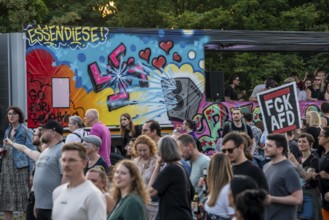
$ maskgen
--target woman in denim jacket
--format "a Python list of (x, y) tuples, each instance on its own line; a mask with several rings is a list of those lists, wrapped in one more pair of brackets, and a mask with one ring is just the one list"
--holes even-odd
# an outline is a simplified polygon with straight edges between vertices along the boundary
[[(31, 175), (34, 162), (23, 153), (8, 145), (7, 141), (3, 141), (3, 145), (2, 154), (1, 153), (2, 160), (0, 178), (0, 211), (4, 211), (5, 216), (5, 220), (13, 220), (13, 211), (25, 212), (28, 203), (29, 187), (29, 178)], [(5, 139), (9, 138), (12, 142), (22, 144), (26, 146), (32, 150), (36, 150), (35, 146), (32, 145), (32, 132), (22, 124), (24, 121), (24, 115), (21, 109), (17, 107), (9, 107), (7, 110), (7, 118), (9, 125), (5, 132)]]

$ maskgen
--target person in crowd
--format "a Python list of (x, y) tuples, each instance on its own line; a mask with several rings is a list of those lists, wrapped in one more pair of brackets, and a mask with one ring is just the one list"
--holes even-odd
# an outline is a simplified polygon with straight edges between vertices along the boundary
[(14, 106), (12, 106), (7, 109), (7, 115), (6, 120), (8, 121), (9, 125), (5, 132), (5, 142), (4, 140), (0, 156), (2, 158), (2, 162), (0, 165), (0, 211), (3, 211), (5, 220), (12, 220), (14, 211), (24, 212), (28, 204), (29, 188), (29, 179), (32, 178), (32, 172), (34, 164), (34, 161), (30, 159), (22, 152), (9, 146), (7, 140), (16, 143), (24, 145), (31, 150), (36, 150), (36, 147), (32, 143), (32, 132), (27, 127), (23, 125), (24, 121), (24, 115), (21, 109)]
[(161, 137), (161, 129), (160, 125), (157, 121), (153, 120), (149, 120), (143, 125), (142, 134), (148, 136), (155, 141), (157, 145)]
[(290, 77), (294, 78), (294, 80), (296, 83), (297, 89), (301, 89), (303, 85), (303, 81), (299, 79), (298, 73), (296, 72), (291, 72), (290, 75)]
[(314, 154), (312, 154), (311, 149), (314, 142), (314, 139), (312, 135), (305, 133), (301, 133), (298, 139), (298, 146), (302, 153), (301, 158), (296, 158), (292, 153), (288, 153), (288, 157), (292, 163), (296, 166), (298, 172), (299, 172), (303, 185), (302, 184), (303, 194), (303, 201), (302, 205), (298, 209), (297, 215), (299, 219), (311, 219), (320, 220), (322, 219), (321, 210), (321, 204), (320, 195), (318, 190), (316, 181), (312, 179), (313, 172), (318, 172), (318, 161), (319, 163), (318, 157)]
[(264, 167), (264, 173), (268, 183), (269, 189), (268, 201), (270, 205), (267, 207), (265, 220), (279, 219), (294, 220), (296, 213), (296, 206), (302, 204), (303, 198), (303, 194), (300, 181), (299, 179), (299, 175), (296, 170), (292, 163), (286, 159), (285, 155), (288, 149), (288, 142), (285, 136), (281, 134), (269, 134), (264, 148), (265, 152), (265, 155), (271, 158), (271, 162), (267, 163)]
[(253, 156), (252, 156), (254, 151), (253, 147), (255, 146), (251, 144), (253, 143), (252, 142), (250, 138), (246, 133), (243, 132), (238, 134), (243, 138), (244, 152), (245, 155), (248, 160), (253, 161)]
[(46, 149), (42, 151), (36, 163), (36, 167), (34, 176), (33, 181), (34, 190), (35, 194), (35, 215), (37, 216), (37, 220), (51, 220), (51, 216), (53, 204), (52, 199), (52, 194), (55, 188), (60, 185), (66, 182), (65, 177), (62, 177), (62, 171), (60, 163), (61, 154), (61, 150), (63, 145), (62, 138), (63, 133), (63, 129), (62, 125), (58, 122), (54, 120), (48, 120), (46, 124), (42, 125), (43, 130), (41, 138), (42, 142), (47, 145)]
[(323, 102), (321, 105), (320, 109), (321, 109), (322, 116), (321, 117), (321, 126), (322, 128), (328, 126), (329, 126), (329, 102)]
[(156, 144), (151, 138), (146, 135), (141, 135), (135, 140), (134, 145), (133, 147), (135, 152), (137, 152), (138, 157), (133, 160), (139, 168), (141, 172), (143, 180), (146, 186), (147, 186), (149, 182), (155, 168), (157, 159), (157, 148)]
[(178, 145), (183, 159), (190, 162), (191, 166), (191, 172), (189, 178), (194, 188), (194, 191), (197, 192), (201, 200), (202, 200), (205, 195), (202, 194), (202, 189), (198, 185), (200, 177), (203, 177), (203, 171), (208, 168), (210, 160), (207, 156), (199, 152), (193, 137), (191, 135), (187, 134), (182, 134), (182, 135), (178, 137), (177, 142)]
[(319, 185), (320, 192), (322, 196), (322, 216), (324, 220), (329, 219), (329, 152), (329, 127), (323, 127), (319, 136), (319, 144), (324, 147), (325, 151), (319, 161), (319, 170), (318, 172), (314, 172), (312, 178), (317, 181), (319, 181), (320, 187)]
[(196, 136), (195, 132), (196, 128), (195, 122), (194, 121), (189, 119), (185, 119), (182, 124), (181, 129), (182, 130), (186, 132), (188, 134), (192, 136), (195, 141), (196, 145), (197, 145), (197, 149), (201, 152), (202, 152), (202, 146), (199, 140)]
[[(135, 152), (137, 152), (138, 157), (133, 160), (136, 164), (140, 170), (145, 186), (147, 186), (150, 180), (156, 165), (157, 161), (157, 148), (156, 144), (151, 138), (146, 135), (141, 135), (135, 140), (134, 144), (134, 148)], [(146, 205), (146, 211), (147, 219), (150, 220), (155, 219), (156, 216), (158, 212), (158, 202), (154, 199), (150, 204)]]
[(135, 159), (137, 156), (137, 154), (134, 149), (134, 143), (136, 139), (137, 138), (131, 138), (128, 144), (127, 144), (125, 148), (126, 148), (126, 153), (127, 151), (126, 155), (127, 159)]
[(254, 88), (252, 93), (249, 99), (249, 101), (253, 101), (255, 102), (259, 101), (257, 99), (257, 94), (263, 91), (270, 90), (268, 89), (275, 88), (277, 85), (277, 81), (272, 78), (268, 78), (267, 80), (266, 78), (265, 84), (262, 84), (258, 85)]
[(322, 91), (324, 90), (326, 75), (325, 70), (320, 68), (318, 70), (317, 68), (314, 74), (314, 78), (317, 77), (319, 77), (321, 80), (321, 85), (320, 87)]
[(265, 191), (261, 190), (246, 190), (241, 193), (237, 196), (236, 203), (236, 220), (263, 220), (264, 218), (265, 207), (266, 197), (267, 195)]
[(119, 219), (126, 220), (146, 220), (145, 208), (145, 204), (149, 204), (150, 198), (146, 188), (145, 188), (143, 180), (139, 170), (137, 166), (133, 161), (125, 159), (117, 163), (114, 169), (114, 174), (111, 186), (111, 192), (116, 204), (112, 212), (108, 218), (108, 220), (115, 220)]
[(62, 149), (61, 164), (63, 172), (63, 176), (68, 180), (68, 182), (57, 187), (53, 193), (53, 207), (52, 220), (75, 219), (87, 220), (92, 219), (106, 220), (106, 202), (103, 193), (91, 182), (86, 179), (83, 171), (86, 165), (87, 159), (87, 153), (85, 148), (81, 143), (73, 142), (64, 145)]
[[(252, 140), (254, 140), (254, 137), (251, 129), (250, 126), (243, 122), (242, 119), (243, 116), (241, 110), (237, 108), (234, 108), (232, 112), (232, 122), (226, 123), (223, 129), (223, 132), (222, 137), (225, 137), (226, 134), (233, 131), (236, 132), (243, 132), (247, 133)], [(253, 142), (254, 144), (254, 141)]]
[(65, 143), (69, 143), (76, 142), (81, 143), (83, 142), (82, 137), (88, 135), (88, 132), (84, 130), (84, 124), (80, 116), (70, 116), (69, 119), (68, 127), (71, 133), (71, 134), (68, 135), (65, 140)]
[(322, 78), (318, 76), (315, 76), (312, 86), (308, 87), (307, 94), (307, 100), (310, 101), (318, 101), (320, 97), (323, 90), (322, 91), (321, 86)]
[(299, 94), (300, 90), (297, 84), (295, 77), (289, 77), (284, 80), (284, 84), (293, 83), (291, 82), (296, 82), (296, 83), (297, 97)]
[(86, 174), (86, 179), (90, 181), (103, 193), (105, 197), (107, 210), (107, 214), (110, 214), (112, 211), (115, 205), (115, 202), (113, 198), (108, 191), (109, 186), (108, 185), (108, 177), (103, 167), (101, 166), (97, 166), (95, 167), (90, 169)]
[(319, 145), (318, 140), (319, 135), (321, 130), (320, 125), (321, 127), (321, 118), (319, 113), (315, 111), (308, 111), (306, 114), (306, 123), (307, 121), (306, 133), (310, 134), (313, 136), (314, 140), (313, 149), (315, 149), (318, 154), (319, 158), (320, 157), (323, 151), (323, 147)]
[(102, 143), (102, 141), (98, 136), (94, 135), (87, 135), (89, 136), (82, 137), (83, 142), (83, 146), (86, 148), (87, 156), (87, 162), (86, 166), (84, 170), (84, 173), (87, 173), (88, 170), (96, 166), (100, 166), (103, 167), (106, 173), (109, 174), (109, 167), (108, 167), (106, 162), (105, 161), (99, 154), (99, 148), (101, 147)]
[(307, 101), (307, 92), (312, 85), (313, 82), (312, 79), (306, 79), (303, 84), (302, 88), (298, 95), (298, 100), (301, 101)]
[(255, 141), (252, 148), (254, 152), (252, 155), (254, 155), (256, 151), (257, 152), (258, 152), (260, 139), (262, 134), (262, 130), (255, 125), (253, 123), (253, 114), (250, 112), (246, 112), (248, 113), (244, 113), (244, 115), (245, 123), (250, 126), (251, 130), (252, 130), (253, 136)]
[(111, 164), (110, 160), (111, 146), (111, 135), (110, 131), (99, 119), (99, 114), (98, 110), (94, 109), (88, 109), (85, 114), (85, 122), (87, 126), (92, 127), (89, 134), (98, 136), (102, 141), (102, 144), (99, 150), (99, 153), (101, 157), (105, 160), (108, 166), (112, 165)]
[(129, 142), (131, 138), (137, 138), (140, 134), (141, 136), (141, 131), (140, 126), (135, 126), (129, 113), (125, 113), (120, 116), (120, 131), (122, 142), (122, 146), (121, 153), (125, 156), (127, 156), (127, 152), (125, 148), (125, 147)]
[(229, 158), (225, 155), (221, 153), (215, 153), (211, 158), (207, 177), (208, 193), (208, 198), (204, 204), (205, 214), (205, 219), (230, 219), (234, 214), (234, 209), (231, 207), (229, 207), (228, 195), (229, 185), (230, 182), (233, 177), (233, 172), (231, 168), (231, 164)]
[(259, 189), (259, 187), (255, 180), (249, 176), (243, 175), (234, 175), (234, 176), (231, 181), (230, 184), (228, 195), (229, 202), (229, 206), (235, 208), (236, 206), (236, 201), (237, 195), (246, 190), (251, 189)]
[(329, 82), (326, 82), (324, 88), (323, 92), (320, 97), (319, 100), (328, 101), (329, 101)]
[[(180, 155), (176, 141), (171, 136), (166, 136), (161, 138), (158, 145), (158, 149), (160, 158), (158, 160), (154, 171), (148, 186), (151, 196), (158, 195), (159, 197), (159, 217), (163, 220), (170, 219), (191, 220), (192, 218), (191, 201), (194, 194), (194, 189), (184, 169), (180, 163)], [(162, 163), (166, 163), (166, 165), (160, 173), (160, 168)]]
[(288, 131), (287, 133), (286, 131), (286, 136), (288, 141), (288, 145), (290, 153), (292, 153), (296, 159), (297, 157), (298, 159), (302, 157), (302, 153), (299, 148), (298, 145), (298, 144), (295, 139), (295, 137), (293, 133), (293, 131)]
[[(42, 146), (43, 145), (41, 141), (42, 129), (41, 127), (38, 127), (33, 134), (32, 143), (36, 148), (38, 150), (32, 150), (26, 146), (22, 144), (16, 143), (9, 139), (10, 138), (5, 139), (6, 144), (7, 146), (9, 145), (24, 153), (25, 154), (31, 159), (35, 161), (38, 159), (42, 151), (44, 150)], [(35, 199), (33, 187), (33, 181), (30, 179), (31, 190), (29, 195), (28, 204), (26, 210), (26, 220), (35, 220), (34, 212), (33, 211), (35, 203)], [(34, 165), (32, 175), (34, 174), (35, 167)]]
[(229, 133), (224, 137), (222, 142), (223, 144), (222, 148), (222, 152), (226, 155), (227, 155), (233, 165), (233, 167), (232, 167), (234, 175), (246, 175), (250, 177), (256, 181), (260, 188), (261, 188), (267, 191), (268, 189), (268, 185), (265, 177), (264, 174), (260, 168), (255, 165), (249, 160), (247, 158), (245, 154), (245, 147), (244, 140), (240, 134), (238, 133), (233, 132)]
[(229, 81), (229, 85), (226, 87), (225, 92), (225, 101), (229, 102), (230, 101), (244, 101), (243, 96), (245, 95), (245, 91), (243, 90), (238, 96), (237, 90), (236, 92), (236, 87), (238, 87), (240, 83), (240, 79), (238, 75), (234, 74), (230, 77)]

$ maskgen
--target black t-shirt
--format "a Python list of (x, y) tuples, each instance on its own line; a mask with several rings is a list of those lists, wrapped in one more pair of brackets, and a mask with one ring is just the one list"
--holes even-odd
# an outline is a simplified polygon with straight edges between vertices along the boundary
[(242, 123), (242, 126), (240, 127), (236, 127), (233, 122), (229, 122), (232, 124), (230, 125), (229, 123), (225, 125), (223, 129), (223, 133), (222, 137), (223, 137), (228, 133), (233, 131), (235, 132), (239, 132), (237, 133), (243, 132), (247, 133), (250, 138), (252, 139), (254, 138), (253, 135), (252, 130), (250, 126), (245, 124), (246, 123)]
[(238, 100), (238, 95), (235, 89), (231, 87), (233, 86), (230, 85), (226, 87), (225, 92), (225, 97), (230, 97), (230, 100), (234, 100), (238, 101), (239, 99)]
[(164, 169), (159, 175), (156, 179), (152, 187), (158, 191), (159, 201), (159, 216), (161, 220), (181, 219), (182, 220), (192, 220), (191, 201), (189, 197), (188, 186), (189, 183), (189, 187), (192, 191), (189, 193), (193, 193), (193, 187), (188, 178), (183, 168), (178, 165), (174, 164), (168, 164)]
[(246, 161), (238, 165), (233, 165), (232, 167), (234, 175), (245, 175), (250, 177), (254, 179), (257, 183), (259, 187), (267, 191), (268, 191), (268, 186), (267, 181), (264, 174), (262, 170), (251, 162), (252, 161), (247, 160)]
[[(312, 168), (316, 171), (314, 172), (319, 172), (319, 160), (316, 155), (312, 154), (302, 163), (302, 165), (304, 170), (307, 171), (307, 169)], [(310, 189), (315, 189), (317, 186), (316, 181), (311, 178), (310, 180), (306, 181), (306, 182), (303, 187), (303, 188), (307, 190)]]
[(298, 145), (296, 141), (294, 140), (290, 140), (289, 143), (289, 147), (290, 151), (294, 156), (297, 160), (302, 157), (302, 154), (298, 147)]
[(321, 90), (320, 89), (316, 89), (316, 91), (313, 87), (309, 87), (309, 88), (311, 92), (311, 98), (314, 98), (319, 99), (321, 95)]
[(315, 141), (314, 140), (313, 148), (317, 150), (318, 156), (320, 157), (323, 151), (323, 148), (319, 146), (318, 138), (320, 134), (321, 130), (319, 127), (307, 127), (306, 132), (307, 133), (312, 135)]
[[(319, 161), (319, 172), (324, 171), (328, 173), (329, 173), (329, 152), (328, 152), (322, 156)], [(329, 192), (329, 181), (328, 179), (324, 179), (320, 178), (320, 190), (323, 196), (327, 192)], [(329, 211), (329, 202), (323, 199), (322, 200), (322, 206), (325, 210)]]

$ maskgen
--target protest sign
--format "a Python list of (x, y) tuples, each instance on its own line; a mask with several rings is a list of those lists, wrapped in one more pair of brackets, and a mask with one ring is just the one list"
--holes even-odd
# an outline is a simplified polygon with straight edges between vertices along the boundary
[(269, 134), (272, 133), (282, 133), (300, 128), (300, 122), (301, 120), (300, 115), (298, 98), (297, 94), (296, 83), (294, 82), (292, 83), (286, 84), (257, 94), (257, 96), (262, 115), (264, 126), (267, 130)]

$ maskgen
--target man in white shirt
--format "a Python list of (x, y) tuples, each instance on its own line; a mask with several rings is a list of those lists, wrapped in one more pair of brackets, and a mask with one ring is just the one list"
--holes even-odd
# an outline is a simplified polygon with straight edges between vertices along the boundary
[(106, 203), (105, 198), (101, 191), (91, 182), (85, 178), (83, 171), (86, 164), (86, 150), (81, 143), (68, 143), (63, 146), (62, 151), (61, 163), (63, 171), (63, 174), (68, 181), (69, 182), (58, 187), (57, 187), (53, 193), (53, 204), (52, 220), (96, 220), (106, 220)]

